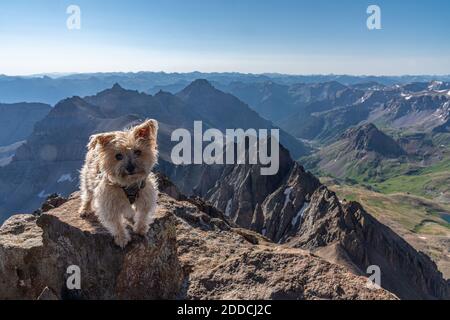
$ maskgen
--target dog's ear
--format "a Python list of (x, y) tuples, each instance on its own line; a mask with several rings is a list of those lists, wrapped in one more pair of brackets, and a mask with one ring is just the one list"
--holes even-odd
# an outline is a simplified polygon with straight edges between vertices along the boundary
[(90, 138), (88, 145), (88, 149), (91, 150), (95, 149), (97, 145), (105, 146), (114, 139), (115, 135), (111, 133), (103, 133), (105, 134), (100, 134), (92, 135)]
[(156, 141), (158, 130), (158, 122), (155, 120), (151, 119), (146, 121), (142, 124), (138, 126), (136, 126), (133, 130), (134, 135), (136, 139), (141, 139), (153, 141)]

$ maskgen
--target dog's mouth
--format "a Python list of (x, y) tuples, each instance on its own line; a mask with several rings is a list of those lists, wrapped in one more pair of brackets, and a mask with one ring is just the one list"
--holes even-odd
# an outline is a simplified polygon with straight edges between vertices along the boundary
[(121, 175), (124, 177), (133, 177), (142, 175), (146, 172), (142, 171), (137, 171), (133, 172), (125, 172)]

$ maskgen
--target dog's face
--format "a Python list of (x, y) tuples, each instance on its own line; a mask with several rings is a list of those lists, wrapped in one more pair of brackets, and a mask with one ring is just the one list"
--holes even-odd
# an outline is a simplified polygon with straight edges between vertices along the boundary
[(91, 137), (88, 148), (98, 153), (100, 167), (101, 171), (107, 173), (110, 179), (121, 185), (126, 186), (145, 179), (150, 173), (157, 160), (158, 153), (157, 146), (157, 140), (158, 124), (156, 120), (149, 120), (131, 129), (126, 131), (113, 132), (95, 135)]

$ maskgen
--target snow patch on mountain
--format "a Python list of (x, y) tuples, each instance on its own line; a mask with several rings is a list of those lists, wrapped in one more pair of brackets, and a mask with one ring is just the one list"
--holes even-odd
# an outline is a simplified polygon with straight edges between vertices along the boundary
[(292, 192), (292, 187), (288, 187), (284, 192), (285, 198), (285, 200), (283, 208), (285, 208), (290, 201), (290, 196)]
[(0, 167), (3, 167), (11, 163), (15, 154), (12, 155), (7, 157), (0, 157)]
[(309, 203), (307, 202), (305, 202), (302, 207), (298, 212), (291, 222), (291, 223), (294, 228), (297, 224), (299, 220), (299, 219), (303, 218), (303, 216), (305, 212), (309, 207)]
[(412, 97), (413, 96), (408, 94), (402, 93), (401, 92), (401, 97), (402, 97), (406, 100), (410, 100)]
[(57, 181), (57, 183), (70, 182), (76, 181), (74, 177), (73, 179), (70, 173), (68, 173), (66, 174), (61, 175), (61, 176)]
[(232, 199), (229, 199), (226, 206), (225, 213), (226, 216), (230, 216), (231, 212), (232, 204)]
[(45, 191), (45, 190), (42, 190), (37, 196), (39, 197), (37, 198), (46, 199), (50, 196), (50, 194), (46, 194)]

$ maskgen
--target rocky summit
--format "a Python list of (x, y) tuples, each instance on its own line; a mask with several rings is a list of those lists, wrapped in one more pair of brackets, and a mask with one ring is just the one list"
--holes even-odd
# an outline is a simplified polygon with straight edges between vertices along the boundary
[[(396, 299), (396, 296), (383, 289), (368, 289), (366, 277), (354, 275), (344, 267), (329, 262), (305, 250), (277, 244), (254, 232), (240, 228), (226, 219), (221, 212), (199, 199), (188, 199), (180, 195), (172, 185), (165, 183), (166, 192), (173, 195), (161, 194), (158, 211), (145, 238), (135, 236), (125, 251), (114, 246), (112, 238), (95, 220), (82, 220), (77, 213), (79, 202), (78, 194), (74, 194), (62, 205), (38, 216), (28, 215), (16, 215), (7, 220), (0, 230), (0, 299), (218, 299)], [(71, 265), (79, 267), (81, 280), (79, 289), (68, 289)]]

